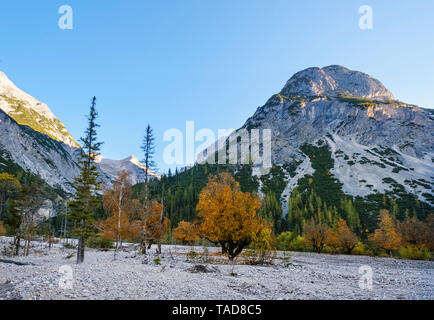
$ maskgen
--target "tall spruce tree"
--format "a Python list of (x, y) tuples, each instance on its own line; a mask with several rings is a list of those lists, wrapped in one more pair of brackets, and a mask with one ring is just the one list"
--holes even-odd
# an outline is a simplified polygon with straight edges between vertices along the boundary
[(94, 215), (95, 211), (99, 206), (99, 201), (95, 191), (100, 190), (100, 183), (98, 180), (98, 173), (94, 160), (100, 149), (102, 142), (97, 142), (97, 135), (96, 128), (100, 126), (94, 122), (98, 116), (95, 106), (96, 104), (96, 97), (92, 97), (90, 111), (88, 117), (88, 128), (86, 129), (84, 137), (80, 139), (83, 145), (81, 152), (81, 169), (80, 176), (76, 177), (74, 185), (76, 192), (74, 200), (69, 203), (70, 211), (69, 218), (74, 221), (73, 235), (78, 238), (77, 257), (77, 263), (81, 263), (84, 261), (85, 245), (85, 241), (94, 231)]
[(146, 169), (145, 174), (145, 178), (143, 192), (143, 200), (144, 208), (142, 220), (142, 228), (141, 251), (142, 254), (146, 254), (146, 218), (148, 209), (149, 195), (149, 190), (148, 186), (149, 178), (149, 170), (156, 170), (156, 164), (154, 160), (155, 150), (155, 139), (153, 134), (153, 130), (149, 124), (148, 124), (146, 128), (145, 134), (141, 148), (144, 154), (144, 162)]

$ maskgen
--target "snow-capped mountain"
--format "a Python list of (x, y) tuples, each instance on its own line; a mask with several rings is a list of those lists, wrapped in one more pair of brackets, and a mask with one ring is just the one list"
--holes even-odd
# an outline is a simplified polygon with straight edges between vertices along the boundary
[[(109, 176), (112, 180), (116, 179), (119, 172), (124, 171), (129, 172), (130, 176), (130, 181), (133, 185), (145, 181), (145, 177), (146, 167), (133, 155), (123, 160), (113, 160), (105, 158), (100, 156), (95, 159), (102, 171)], [(159, 179), (160, 177), (158, 174), (150, 170), (148, 172), (148, 179)]]
[[(434, 110), (425, 109), (395, 100), (394, 96), (384, 87), (382, 83), (366, 74), (339, 66), (335, 65), (322, 68), (310, 68), (294, 74), (280, 92), (274, 95), (248, 119), (242, 128), (247, 129), (271, 129), (272, 135), (271, 145), (273, 165), (280, 166), (284, 169), (286, 179), (288, 183), (282, 195), (284, 209), (288, 210), (286, 200), (299, 179), (314, 172), (309, 156), (302, 151), (301, 147), (306, 144), (317, 145), (327, 145), (335, 164), (330, 172), (343, 184), (343, 191), (348, 194), (364, 196), (371, 193), (388, 191), (400, 185), (409, 193), (417, 194), (420, 200), (433, 204), (434, 170)], [(256, 170), (256, 174), (260, 174), (261, 170)]]
[[(8, 79), (4, 73), (0, 71), (0, 172), (4, 171), (9, 167), (14, 166), (39, 176), (54, 188), (63, 190), (71, 195), (74, 191), (72, 184), (74, 177), (79, 176), (80, 147), (68, 132), (60, 120), (55, 117), (46, 104), (40, 102), (18, 88)], [(120, 170), (127, 170), (131, 175), (132, 183), (144, 182), (145, 168), (136, 157), (132, 156), (123, 160), (111, 160), (100, 157), (96, 160), (105, 187), (110, 187)], [(150, 172), (151, 177), (159, 177), (154, 172)]]

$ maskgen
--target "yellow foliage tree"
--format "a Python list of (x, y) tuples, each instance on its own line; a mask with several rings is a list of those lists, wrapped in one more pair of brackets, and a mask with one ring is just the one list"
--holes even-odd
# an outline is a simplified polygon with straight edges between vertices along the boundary
[(345, 220), (343, 219), (339, 219), (338, 223), (337, 240), (338, 243), (341, 248), (345, 250), (348, 254), (351, 254), (353, 250), (357, 245), (359, 241), (358, 237), (356, 235), (347, 224)]
[(380, 216), (379, 229), (375, 230), (374, 234), (370, 236), (370, 240), (374, 242), (377, 246), (384, 249), (388, 251), (391, 256), (393, 251), (399, 249), (402, 242), (402, 236), (398, 233), (395, 222), (390, 214), (388, 210), (384, 209), (380, 211)]
[(275, 238), (270, 223), (268, 226), (261, 229), (261, 231), (253, 236), (253, 247), (256, 257), (255, 263), (262, 264), (271, 263), (273, 258), (276, 254), (276, 251), (273, 245), (275, 242)]
[(176, 240), (180, 241), (184, 244), (192, 243), (199, 240), (200, 238), (199, 233), (199, 229), (197, 225), (193, 223), (191, 223), (184, 221), (180, 221), (177, 227), (174, 231), (174, 236)]
[(138, 201), (132, 198), (133, 193), (131, 185), (129, 181), (129, 174), (126, 170), (119, 173), (117, 178), (113, 185), (113, 189), (105, 191), (103, 195), (103, 208), (110, 214), (106, 221), (96, 223), (96, 227), (102, 233), (102, 237), (109, 239), (115, 239), (116, 243), (116, 248), (115, 253), (119, 248), (123, 239), (133, 238), (137, 237), (140, 232), (140, 223), (133, 220), (137, 213), (140, 209), (140, 205)]
[(221, 173), (220, 175), (211, 177), (199, 196), (199, 201), (197, 205), (198, 216), (203, 220), (200, 226), (201, 235), (213, 243), (221, 245), (223, 253), (228, 254), (229, 260), (233, 260), (248, 245), (259, 235), (264, 228), (269, 228), (263, 219), (257, 216), (257, 212), (260, 207), (260, 202), (258, 198), (253, 196), (249, 193), (240, 191), (239, 185), (229, 173)]
[(169, 220), (165, 217), (162, 218), (162, 212), (164, 208), (158, 201), (154, 200), (149, 204), (148, 211), (146, 216), (145, 225), (145, 237), (147, 244), (147, 248), (150, 249), (153, 243), (159, 239), (161, 239), (165, 236), (168, 226)]

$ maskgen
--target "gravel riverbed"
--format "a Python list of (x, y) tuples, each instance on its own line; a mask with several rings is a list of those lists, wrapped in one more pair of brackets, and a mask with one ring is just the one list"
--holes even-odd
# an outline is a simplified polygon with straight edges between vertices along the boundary
[[(215, 262), (204, 263), (197, 258), (192, 260), (187, 258), (185, 254), (192, 249), (201, 254), (203, 247), (164, 246), (160, 264), (156, 264), (154, 247), (146, 257), (136, 255), (133, 249), (124, 249), (117, 254), (117, 259), (113, 260), (113, 251), (101, 251), (94, 249), (87, 249), (84, 263), (79, 265), (75, 264), (75, 250), (56, 247), (49, 250), (36, 251), (27, 257), (6, 258), (21, 262), (30, 263), (34, 265), (19, 265), (0, 262), (0, 299), (158, 299), (184, 299), (188, 300), (203, 299), (251, 299), (268, 300), (291, 299), (434, 299), (434, 261), (415, 261), (386, 258), (290, 252), (290, 259), (282, 259), (281, 252), (271, 266), (259, 266), (239, 264), (231, 265)], [(359, 284), (364, 274), (359, 273), (360, 266), (369, 266), (372, 271), (372, 288)], [(207, 272), (202, 272), (201, 268), (193, 268), (199, 264), (205, 266)], [(209, 248), (209, 253), (218, 252), (218, 248)]]

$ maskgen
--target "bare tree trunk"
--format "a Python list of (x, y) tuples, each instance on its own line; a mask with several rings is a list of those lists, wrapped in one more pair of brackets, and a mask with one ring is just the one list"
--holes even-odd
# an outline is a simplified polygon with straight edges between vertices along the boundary
[(141, 250), (141, 254), (146, 254), (146, 234), (147, 236), (146, 227), (146, 220), (148, 204), (148, 200), (147, 183), (147, 172), (146, 170), (145, 185), (144, 187), (145, 191), (145, 200), (143, 216), (142, 221), (142, 237)]
[(81, 258), (81, 238), (78, 239), (77, 252), (77, 264), (81, 263), (80, 256)]
[(158, 248), (157, 250), (158, 254), (161, 254), (161, 242), (163, 226), (164, 219), (163, 221), (164, 215), (164, 186), (163, 184), (162, 193), (162, 203), (160, 217), (159, 233), (158, 244)]
[(78, 238), (77, 255), (77, 264), (79, 264), (83, 262), (84, 260), (85, 244), (85, 240), (83, 236), (80, 236), (79, 240)]
[(114, 253), (114, 259), (116, 259), (116, 255), (119, 248), (120, 248), (121, 242), (121, 223), (122, 207), (121, 209), (122, 204), (123, 194), (122, 190), (122, 186), (121, 185), (119, 193), (118, 206), (118, 223), (117, 228), (118, 228), (117, 232), (116, 245)]
[(25, 256), (28, 256), (29, 255), (30, 245), (30, 239), (27, 238), (25, 244), (25, 249), (26, 247), (25, 252)]
[(19, 255), (19, 251), (21, 239), (19, 235), (18, 235), (15, 240), (14, 245), (15, 245), (14, 249), (14, 253), (16, 257), (17, 256)]

